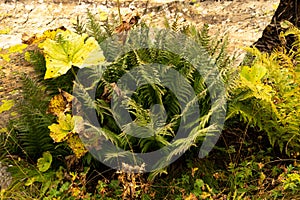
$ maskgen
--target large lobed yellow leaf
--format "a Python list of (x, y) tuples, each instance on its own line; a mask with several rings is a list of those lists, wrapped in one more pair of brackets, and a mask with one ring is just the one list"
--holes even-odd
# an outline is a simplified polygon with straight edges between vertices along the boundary
[(78, 124), (82, 124), (82, 117), (78, 116), (71, 116), (71, 114), (64, 114), (62, 111), (58, 116), (58, 121), (57, 119), (58, 124), (55, 123), (49, 126), (50, 132), (50, 136), (54, 141), (55, 142), (61, 142), (66, 141), (69, 146), (72, 150), (76, 156), (78, 158), (82, 157), (87, 151), (87, 150), (84, 145), (81, 141), (78, 134), (77, 135), (77, 131), (79, 131), (78, 126)]
[(105, 60), (103, 53), (99, 45), (96, 40), (92, 37), (88, 37), (88, 34), (79, 35), (73, 32), (67, 30), (63, 32), (59, 32), (54, 40), (49, 38), (48, 38), (38, 46), (43, 49), (46, 61), (46, 68), (47, 68), (44, 79), (46, 79), (58, 77), (66, 73), (70, 69), (74, 66), (81, 68), (88, 66), (95, 65), (99, 64)]

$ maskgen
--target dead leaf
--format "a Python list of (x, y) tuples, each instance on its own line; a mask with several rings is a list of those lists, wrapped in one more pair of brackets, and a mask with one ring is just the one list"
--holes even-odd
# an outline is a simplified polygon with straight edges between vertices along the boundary
[(183, 199), (185, 200), (198, 200), (198, 198), (192, 193), (190, 193), (191, 194), (187, 197)]
[(85, 155), (88, 151), (85, 147), (84, 145), (77, 134), (76, 135), (72, 135), (71, 137), (67, 139), (67, 142), (69, 146), (78, 159)]
[(128, 32), (133, 26), (137, 24), (140, 18), (139, 13), (135, 10), (130, 13), (126, 14), (124, 18), (123, 19), (122, 24), (121, 24), (117, 27), (116, 27), (114, 32), (119, 34), (120, 41), (124, 42), (122, 43), (124, 44), (126, 40)]
[(25, 44), (32, 45), (30, 44), (35, 44), (39, 43), (43, 41), (47, 38), (54, 39), (55, 36), (58, 31), (66, 31), (67, 29), (63, 26), (61, 26), (61, 27), (53, 29), (50, 29), (43, 32), (43, 34), (35, 34), (31, 36), (30, 37), (27, 33), (23, 33), (22, 36), (22, 43)]
[(50, 101), (48, 108), (47, 113), (50, 113), (54, 115), (58, 116), (62, 113), (65, 113), (71, 111), (72, 107), (72, 101), (74, 97), (70, 94), (60, 89), (59, 90), (60, 93), (54, 96)]

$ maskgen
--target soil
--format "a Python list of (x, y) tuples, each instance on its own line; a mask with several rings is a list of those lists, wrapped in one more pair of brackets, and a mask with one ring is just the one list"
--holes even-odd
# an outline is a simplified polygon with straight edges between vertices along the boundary
[[(169, 19), (174, 19), (178, 16), (180, 22), (188, 24), (192, 23), (200, 27), (205, 23), (209, 25), (211, 35), (228, 35), (229, 41), (229, 52), (233, 54), (237, 52), (239, 62), (243, 59), (244, 53), (242, 47), (251, 45), (255, 41), (260, 38), (263, 30), (269, 23), (279, 3), (279, 0), (244, 0), (222, 1), (208, 1), (192, 3), (194, 1), (150, 0), (146, 11), (146, 0), (138, 1), (128, 1), (120, 0), (122, 15), (131, 12), (130, 7), (138, 10), (141, 15), (141, 20), (157, 26), (162, 26), (164, 21), (165, 16)], [(27, 34), (27, 36), (62, 26), (71, 29), (78, 15), (84, 21), (88, 8), (92, 13), (107, 12), (111, 18), (117, 20), (118, 16), (116, 1), (94, 0), (37, 0), (33, 1), (25, 0), (0, 0), (0, 48), (4, 49), (10, 46), (21, 43), (22, 35)], [(0, 57), (0, 106), (3, 99), (16, 99), (19, 97), (20, 85), (18, 82), (17, 72), (31, 72), (32, 68), (23, 61), (21, 57), (16, 54), (12, 56), (12, 61), (8, 63)], [(1, 132), (1, 126), (3, 127), (11, 116), (7, 111), (0, 114), (0, 134)]]

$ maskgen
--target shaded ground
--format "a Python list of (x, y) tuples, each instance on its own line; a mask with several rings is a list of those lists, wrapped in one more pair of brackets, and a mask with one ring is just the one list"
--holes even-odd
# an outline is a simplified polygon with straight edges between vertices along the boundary
[[(151, 0), (146, 10), (146, 1), (122, 1), (121, 10), (123, 14), (130, 12), (129, 7), (135, 7), (142, 14), (142, 20), (157, 26), (163, 25), (165, 15), (169, 19), (175, 19), (177, 15), (181, 23), (193, 23), (200, 27), (205, 23), (209, 24), (211, 34), (228, 34), (230, 43), (229, 48), (230, 52), (237, 52), (241, 61), (243, 57), (241, 47), (250, 45), (260, 37), (264, 28), (270, 21), (280, 0), (257, 1), (257, 0), (240, 0), (218, 2), (212, 1), (207, 1), (194, 4), (173, 1)], [(25, 33), (29, 36), (35, 33), (58, 27), (63, 25), (68, 28), (71, 28), (77, 17), (85, 18), (87, 9), (94, 13), (98, 13), (107, 12), (111, 18), (117, 19), (117, 9), (115, 1), (94, 0), (77, 1), (67, 0), (40, 0), (36, 1), (22, 0), (16, 1), (12, 0), (7, 3), (1, 0), (0, 5), (0, 48), (6, 48), (12, 45), (20, 43), (22, 37)], [(15, 72), (26, 72), (31, 70), (19, 56), (13, 56), (13, 64), (5, 62), (0, 56), (0, 104), (2, 99), (16, 99), (19, 93), (18, 86), (18, 78)], [(0, 114), (1, 118), (0, 125), (0, 129), (11, 116), (6, 112)]]

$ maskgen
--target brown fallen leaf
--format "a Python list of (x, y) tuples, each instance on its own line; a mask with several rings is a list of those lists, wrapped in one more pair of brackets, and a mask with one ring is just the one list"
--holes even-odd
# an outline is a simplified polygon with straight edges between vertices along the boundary
[(71, 111), (72, 107), (72, 101), (74, 97), (70, 94), (60, 89), (59, 90), (60, 93), (52, 97), (52, 99), (51, 99), (48, 107), (47, 114), (49, 113), (55, 115), (55, 116), (59, 116), (61, 113), (65, 113)]
[(120, 41), (124, 42), (122, 43), (124, 44), (126, 40), (128, 32), (133, 26), (137, 24), (140, 18), (139, 13), (135, 10), (132, 11), (132, 12), (125, 15), (121, 24), (115, 28), (114, 33), (118, 33), (120, 38)]

